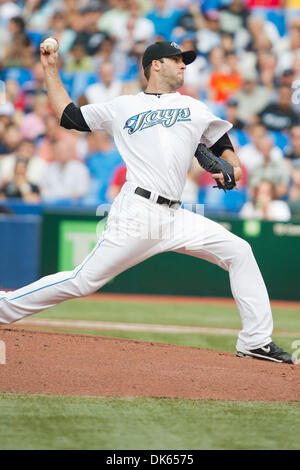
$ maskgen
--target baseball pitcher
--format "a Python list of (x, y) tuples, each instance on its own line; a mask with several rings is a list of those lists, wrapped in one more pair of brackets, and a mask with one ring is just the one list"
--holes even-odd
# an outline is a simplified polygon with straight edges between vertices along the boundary
[[(274, 344), (271, 338), (273, 325), (272, 316), (267, 290), (249, 244), (228, 231), (220, 225), (199, 214), (181, 208), (181, 196), (192, 160), (195, 156), (201, 166), (215, 177), (217, 187), (222, 190), (231, 190), (242, 175), (240, 164), (227, 133), (232, 127), (230, 123), (213, 115), (205, 105), (192, 97), (181, 95), (176, 90), (183, 85), (185, 68), (197, 58), (194, 51), (182, 51), (175, 42), (161, 41), (150, 45), (144, 52), (142, 63), (147, 81), (146, 90), (135, 95), (120, 96), (109, 102), (78, 107), (73, 103), (61, 82), (56, 65), (58, 52), (41, 43), (41, 61), (44, 68), (48, 96), (55, 114), (64, 128), (88, 132), (106, 130), (114, 139), (115, 143), (127, 166), (127, 181), (112, 205), (104, 232), (93, 250), (75, 270), (51, 275), (13, 292), (0, 292), (0, 324), (8, 324), (72, 298), (89, 295), (99, 289), (118, 274), (152, 256), (167, 251), (182, 253), (209, 261), (228, 271), (232, 292), (241, 315), (242, 329), (238, 336), (236, 350), (237, 356), (258, 358), (278, 362), (293, 363), (292, 356)], [(199, 290), (201, 285), (201, 272), (199, 268)]]

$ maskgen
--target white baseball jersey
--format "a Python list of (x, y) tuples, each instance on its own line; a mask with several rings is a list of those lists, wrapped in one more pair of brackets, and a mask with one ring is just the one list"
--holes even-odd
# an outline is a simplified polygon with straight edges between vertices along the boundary
[(176, 200), (180, 199), (186, 180), (186, 176), (198, 144), (201, 142), (210, 147), (233, 126), (230, 123), (215, 116), (210, 112), (206, 105), (191, 97), (183, 95), (177, 92), (158, 96), (141, 92), (136, 95), (128, 95), (120, 96), (106, 103), (86, 105), (80, 108), (87, 124), (92, 131), (103, 129), (113, 136), (117, 147), (127, 166), (127, 181), (171, 199)]

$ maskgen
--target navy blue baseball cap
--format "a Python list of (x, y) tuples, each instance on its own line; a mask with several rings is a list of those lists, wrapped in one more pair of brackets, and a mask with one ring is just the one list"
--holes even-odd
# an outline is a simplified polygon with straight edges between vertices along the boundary
[(182, 55), (183, 62), (187, 65), (193, 62), (196, 58), (196, 52), (192, 50), (186, 51), (182, 51), (179, 46), (175, 42), (165, 41), (158, 41), (147, 48), (144, 53), (142, 60), (142, 64), (144, 69), (153, 62), (152, 61), (166, 57), (170, 57), (178, 55)]

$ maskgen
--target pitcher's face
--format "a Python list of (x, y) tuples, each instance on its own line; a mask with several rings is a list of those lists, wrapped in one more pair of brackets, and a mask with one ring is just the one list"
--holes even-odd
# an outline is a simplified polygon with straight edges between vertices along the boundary
[(162, 59), (164, 61), (161, 65), (161, 76), (164, 82), (169, 85), (173, 89), (178, 89), (183, 85), (184, 81), (184, 73), (186, 66), (182, 59), (182, 55), (178, 55)]

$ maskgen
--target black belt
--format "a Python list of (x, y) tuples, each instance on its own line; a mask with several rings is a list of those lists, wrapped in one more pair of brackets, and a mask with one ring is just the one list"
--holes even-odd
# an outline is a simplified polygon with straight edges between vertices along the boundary
[[(176, 204), (182, 205), (182, 202), (177, 200), (173, 201), (164, 197), (159, 195), (156, 201), (156, 203), (161, 204), (166, 204), (169, 206), (167, 207), (171, 207)], [(139, 195), (147, 199), (150, 199), (151, 195), (151, 192), (140, 187), (137, 187), (134, 192)]]

